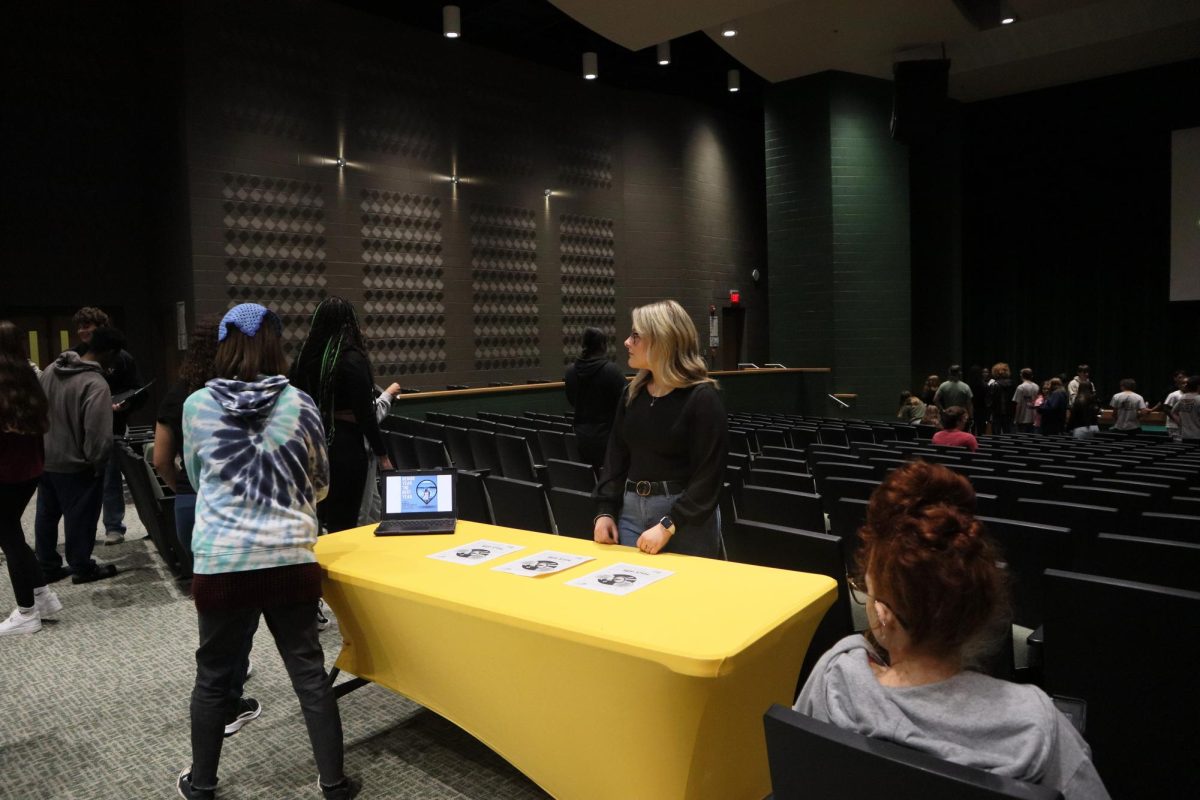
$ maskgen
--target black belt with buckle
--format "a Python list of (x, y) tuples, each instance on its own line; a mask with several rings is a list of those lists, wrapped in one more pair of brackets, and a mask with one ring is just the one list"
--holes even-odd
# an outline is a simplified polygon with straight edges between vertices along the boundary
[(634, 493), (640, 496), (679, 494), (685, 490), (685, 484), (681, 481), (637, 481), (627, 480), (625, 484), (625, 491)]

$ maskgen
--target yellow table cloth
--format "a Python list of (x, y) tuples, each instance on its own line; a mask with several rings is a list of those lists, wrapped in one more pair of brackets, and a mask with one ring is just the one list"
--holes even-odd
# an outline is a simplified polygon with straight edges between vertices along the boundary
[[(375, 537), (373, 525), (321, 537), (315, 552), (325, 572), (324, 595), (337, 615), (344, 643), (336, 667), (387, 687), (444, 716), (485, 743), (556, 798), (760, 799), (771, 791), (761, 717), (771, 703), (791, 704), (799, 668), (817, 625), (836, 597), (836, 583), (829, 577), (670, 554), (650, 556), (631, 548), (461, 521), (454, 535)], [(674, 571), (673, 575), (623, 597), (565, 585), (567, 581), (620, 561)], [(526, 579), (490, 569), (546, 549), (591, 556), (595, 559), (558, 574)], [(481, 565), (465, 566), (425, 557), (479, 539), (522, 545), (523, 549)]]

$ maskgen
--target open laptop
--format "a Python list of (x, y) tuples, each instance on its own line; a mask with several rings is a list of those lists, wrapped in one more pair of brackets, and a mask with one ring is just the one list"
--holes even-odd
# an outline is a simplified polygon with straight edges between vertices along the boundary
[(455, 531), (457, 516), (456, 493), (456, 476), (453, 469), (391, 470), (382, 474), (382, 521), (375, 531), (375, 535), (451, 534)]

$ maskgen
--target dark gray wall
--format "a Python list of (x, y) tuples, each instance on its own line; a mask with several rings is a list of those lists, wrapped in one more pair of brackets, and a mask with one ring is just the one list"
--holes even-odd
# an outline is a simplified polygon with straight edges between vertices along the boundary
[(669, 296), (684, 302), (705, 335), (708, 304), (723, 302), (730, 288), (741, 288), (748, 312), (746, 356), (766, 357), (767, 313), (765, 286), (754, 287), (748, 274), (765, 263), (761, 116), (721, 104), (623, 91), (329, 4), (284, 2), (193, 5), (188, 31), (186, 146), (196, 310), (220, 311), (237, 301), (258, 300), (282, 312), (292, 349), (302, 340), (308, 316), (323, 297), (337, 293), (358, 305), (379, 377), (421, 387), (558, 377), (589, 323), (624, 339), (632, 306)]
[(891, 83), (842, 73), (825, 73), (770, 86), (765, 96), (769, 281), (771, 286), (771, 358), (791, 366), (832, 366), (834, 391), (858, 393), (857, 412), (867, 415), (884, 415), (894, 410), (896, 391), (908, 384), (910, 365), (910, 289), (908, 151), (889, 137)]

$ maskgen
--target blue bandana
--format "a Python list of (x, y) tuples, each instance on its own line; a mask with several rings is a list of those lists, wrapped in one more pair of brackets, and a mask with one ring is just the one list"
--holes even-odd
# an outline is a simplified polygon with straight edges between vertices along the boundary
[(278, 315), (261, 305), (253, 303), (243, 303), (234, 307), (227, 312), (220, 322), (218, 333), (218, 342), (224, 341), (228, 333), (228, 326), (234, 326), (247, 336), (252, 337), (256, 335), (264, 319), (269, 320), (277, 333), (282, 333), (282, 325)]

